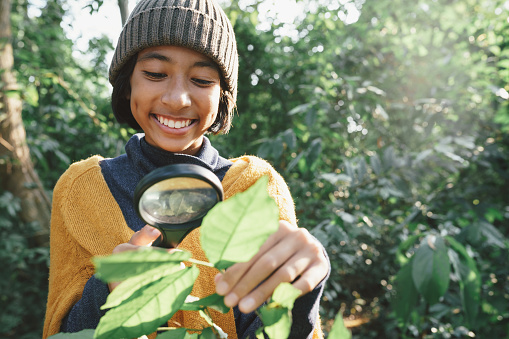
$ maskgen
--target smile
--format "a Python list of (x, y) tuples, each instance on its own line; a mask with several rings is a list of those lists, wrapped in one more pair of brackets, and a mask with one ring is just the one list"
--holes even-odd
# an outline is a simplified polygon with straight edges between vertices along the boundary
[(180, 120), (176, 120), (170, 119), (166, 117), (155, 115), (156, 119), (162, 124), (168, 127), (178, 129), (186, 127), (188, 127), (193, 121), (192, 119)]

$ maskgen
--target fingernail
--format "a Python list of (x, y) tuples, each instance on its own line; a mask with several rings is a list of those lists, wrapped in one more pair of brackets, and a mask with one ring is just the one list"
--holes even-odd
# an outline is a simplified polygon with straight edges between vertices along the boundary
[(226, 296), (225, 295), (224, 301), (225, 305), (229, 307), (234, 307), (238, 302), (238, 298), (236, 294), (235, 293), (231, 293)]
[(149, 226), (146, 227), (150, 228), (148, 230), (150, 234), (150, 235), (155, 236), (159, 236), (161, 234), (159, 230), (153, 227)]
[(241, 301), (239, 304), (239, 310), (240, 308), (242, 312), (247, 313), (253, 311), (255, 307), (255, 302), (253, 298), (249, 297), (241, 300)]
[(220, 281), (220, 282), (216, 284), (216, 292), (221, 295), (223, 295), (227, 293), (229, 289), (229, 287), (227, 283), (223, 281)]

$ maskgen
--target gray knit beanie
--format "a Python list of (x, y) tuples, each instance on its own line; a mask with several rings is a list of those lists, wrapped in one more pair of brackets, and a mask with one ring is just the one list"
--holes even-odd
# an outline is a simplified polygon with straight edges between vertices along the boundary
[(224, 12), (214, 0), (142, 0), (136, 6), (130, 15), (120, 35), (109, 71), (109, 82), (114, 85), (119, 72), (127, 61), (138, 52), (149, 47), (165, 45), (180, 46), (192, 49), (208, 56), (218, 64), (221, 70), (229, 92), (235, 103), (237, 92), (238, 64), (238, 57), (235, 37), (232, 25)]

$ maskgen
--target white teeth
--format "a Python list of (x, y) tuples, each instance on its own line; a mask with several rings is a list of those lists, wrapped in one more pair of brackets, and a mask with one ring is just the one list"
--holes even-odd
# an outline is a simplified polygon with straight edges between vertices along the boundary
[(178, 129), (189, 126), (192, 122), (192, 120), (186, 120), (180, 121), (182, 120), (175, 121), (161, 116), (157, 116), (158, 121), (162, 124), (171, 128), (175, 128)]

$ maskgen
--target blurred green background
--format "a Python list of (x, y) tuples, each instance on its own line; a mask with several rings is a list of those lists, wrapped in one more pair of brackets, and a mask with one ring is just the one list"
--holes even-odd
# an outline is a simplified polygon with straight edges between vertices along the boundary
[[(230, 134), (210, 137), (215, 146), (225, 158), (253, 154), (268, 159), (287, 181), (294, 197), (300, 226), (308, 228), (326, 247), (333, 267), (321, 308), (325, 331), (340, 311), (355, 338), (509, 338), (509, 57), (509, 1), (497, 0), (388, 0), (294, 1), (299, 15), (283, 20), (268, 5), (271, 1), (220, 2), (234, 24), (240, 57), (238, 107)], [(47, 220), (25, 219), (28, 212), (21, 190), (42, 190), (50, 200), (55, 182), (71, 163), (97, 153), (110, 158), (122, 153), (125, 142), (134, 131), (115, 124), (109, 101), (110, 88), (107, 82), (108, 58), (116, 42), (105, 36), (93, 37), (84, 52), (77, 52), (74, 39), (65, 31), (70, 0), (12, 0), (9, 13), (12, 32), (0, 26), (2, 45), (13, 44), (14, 69), (1, 69), (1, 74), (14, 73), (17, 89), (8, 88), (1, 78), (0, 211), (0, 338), (30, 338), (41, 337), (47, 290)], [(15, 97), (22, 102), (22, 118), (33, 167), (40, 181), (19, 182), (21, 189), (9, 189), (18, 163), (4, 123), (11, 113), (4, 100)], [(88, 16), (114, 0), (86, 0), (82, 15)]]

